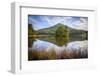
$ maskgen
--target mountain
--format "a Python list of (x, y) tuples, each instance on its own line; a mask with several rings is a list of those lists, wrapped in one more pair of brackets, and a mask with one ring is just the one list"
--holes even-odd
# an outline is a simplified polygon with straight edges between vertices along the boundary
[(55, 25), (51, 27), (38, 30), (38, 33), (41, 34), (55, 34), (56, 31), (59, 26), (65, 26), (61, 24), (56, 24), (58, 25)]
[(59, 23), (51, 27), (38, 30), (38, 32), (37, 30), (38, 34), (50, 34), (54, 35), (58, 27), (63, 26), (67, 29), (68, 28), (69, 33), (74, 35), (77, 34), (81, 34), (85, 32), (86, 32), (88, 31), (74, 29), (66, 25)]

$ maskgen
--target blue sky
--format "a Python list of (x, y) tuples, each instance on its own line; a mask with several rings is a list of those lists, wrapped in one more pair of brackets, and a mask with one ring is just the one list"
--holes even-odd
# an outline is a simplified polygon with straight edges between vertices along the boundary
[(77, 29), (86, 30), (88, 30), (88, 17), (84, 17), (72, 16), (50, 16), (36, 15), (29, 15), (28, 18), (28, 23), (31, 24), (32, 24), (32, 25), (35, 30), (43, 29), (44, 28), (48, 28), (53, 26), (59, 23), (63, 24), (70, 27)]

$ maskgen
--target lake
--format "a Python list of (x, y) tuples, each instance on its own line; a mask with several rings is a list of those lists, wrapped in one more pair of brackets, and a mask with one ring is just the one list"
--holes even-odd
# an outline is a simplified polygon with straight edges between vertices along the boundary
[(33, 37), (28, 37), (28, 59), (29, 61), (34, 60), (48, 60), (63, 59), (75, 59), (84, 58), (88, 58), (88, 40), (87, 40), (81, 36), (75, 35), (77, 36), (71, 37), (67, 39), (65, 37), (61, 37), (60, 39), (60, 37), (50, 36), (40, 36), (35, 38)]

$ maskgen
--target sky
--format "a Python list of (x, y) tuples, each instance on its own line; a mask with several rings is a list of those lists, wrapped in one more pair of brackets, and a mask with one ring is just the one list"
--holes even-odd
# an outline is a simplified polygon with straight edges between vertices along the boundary
[(28, 24), (32, 24), (32, 27), (36, 30), (43, 29), (44, 28), (48, 28), (53, 26), (59, 23), (63, 24), (70, 27), (75, 29), (86, 30), (87, 32), (88, 28), (88, 17), (84, 17), (74, 16), (52, 16), (38, 15), (29, 15), (28, 18)]

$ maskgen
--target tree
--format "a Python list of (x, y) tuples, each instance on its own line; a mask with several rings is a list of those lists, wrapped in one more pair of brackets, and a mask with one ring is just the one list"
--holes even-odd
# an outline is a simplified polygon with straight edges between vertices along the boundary
[(65, 37), (69, 35), (69, 32), (67, 27), (63, 26), (59, 26), (56, 31), (56, 36), (60, 36), (58, 37), (62, 36), (60, 37)]
[(36, 33), (36, 32), (32, 26), (32, 24), (28, 24), (28, 35), (35, 35)]
[(67, 27), (62, 25), (58, 27), (56, 31), (56, 35), (55, 38), (56, 36), (56, 41), (59, 46), (63, 46), (64, 44), (69, 42), (69, 32)]
[(37, 37), (33, 35), (36, 35), (36, 32), (32, 26), (32, 24), (28, 24), (28, 47), (32, 47), (32, 45), (36, 38)]

